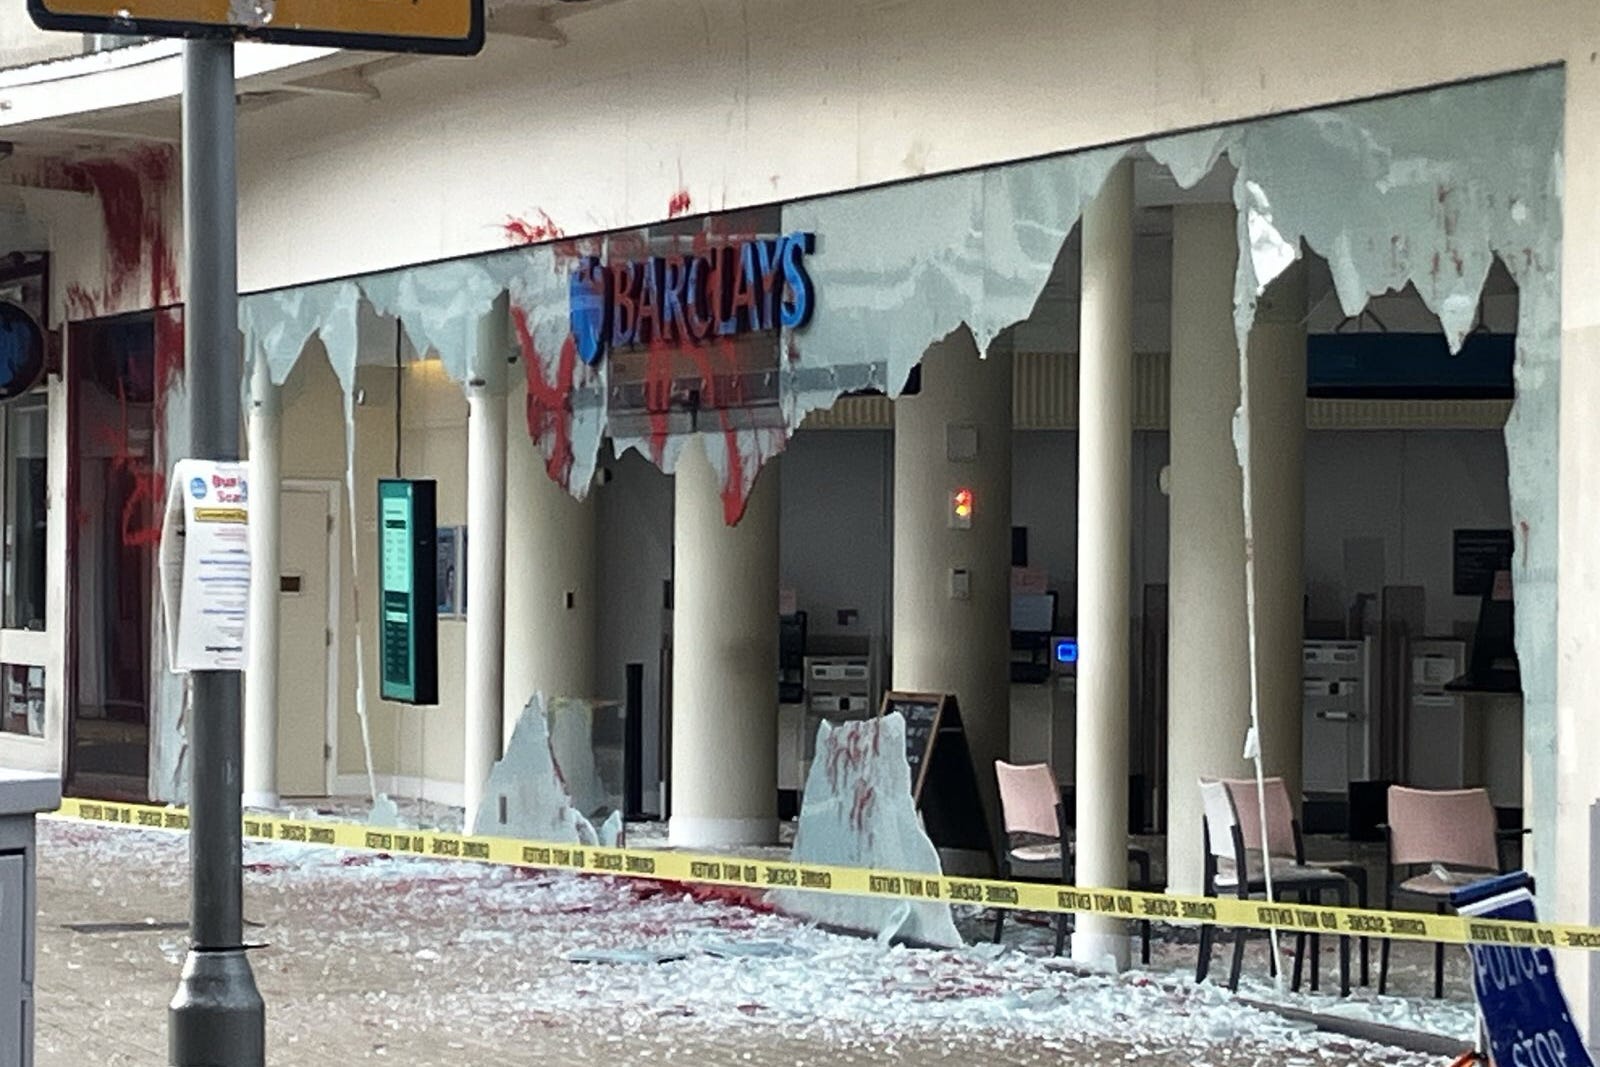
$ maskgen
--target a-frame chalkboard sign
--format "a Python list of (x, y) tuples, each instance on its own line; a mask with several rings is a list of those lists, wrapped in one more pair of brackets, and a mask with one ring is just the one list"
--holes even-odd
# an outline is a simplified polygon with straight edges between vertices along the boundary
[(925, 829), (936, 848), (975, 851), (990, 855), (993, 850), (970, 749), (954, 693), (920, 693), (891, 691), (884, 695), (879, 717), (898, 712), (906, 722), (906, 757), (911, 771), (913, 799), (923, 818)]

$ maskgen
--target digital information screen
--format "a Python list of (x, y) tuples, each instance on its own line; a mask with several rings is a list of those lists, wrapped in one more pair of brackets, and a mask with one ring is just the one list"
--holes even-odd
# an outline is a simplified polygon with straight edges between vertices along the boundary
[(428, 480), (384, 479), (379, 481), (380, 628), (381, 696), (384, 700), (416, 705), (437, 704), (437, 582), (435, 482)]

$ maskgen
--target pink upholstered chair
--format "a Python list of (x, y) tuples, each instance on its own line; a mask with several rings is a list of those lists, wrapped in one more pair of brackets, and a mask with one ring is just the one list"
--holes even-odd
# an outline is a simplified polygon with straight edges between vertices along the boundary
[[(1358, 862), (1310, 861), (1306, 859), (1302, 828), (1294, 812), (1288, 786), (1281, 777), (1267, 777), (1262, 784), (1265, 797), (1270, 854), (1276, 860), (1290, 863), (1309, 872), (1324, 871), (1344, 878), (1354, 890), (1357, 906), (1364, 909), (1369, 906), (1369, 884), (1367, 867)], [(1237, 811), (1246, 851), (1261, 852), (1261, 819), (1257, 785), (1254, 779), (1224, 780)], [(1364, 987), (1369, 983), (1369, 942), (1365, 936), (1359, 940), (1360, 973), (1359, 980)], [(1313, 963), (1310, 989), (1318, 990), (1319, 938), (1313, 933), (1311, 945)]]
[[(1005, 840), (998, 852), (997, 861), (1002, 877), (1015, 880), (1070, 883), (1074, 872), (1072, 846), (1062, 807), (1062, 793), (1052, 769), (1047, 763), (1016, 765), (997, 760), (995, 764)], [(1141, 868), (1141, 887), (1148, 883), (1148, 853), (1131, 849), (1130, 859)], [(1142, 961), (1149, 963), (1151, 928), (1148, 920), (1140, 923)], [(1061, 913), (1056, 920), (1056, 953), (1063, 951), (1067, 929), (1067, 914)], [(1000, 941), (1006, 910), (997, 908), (994, 941)]]
[[(1200, 781), (1203, 806), (1205, 855), (1205, 895), (1212, 896), (1228, 893), (1242, 899), (1266, 894), (1266, 865), (1271, 864), (1274, 895), (1279, 899), (1293, 897), (1303, 902), (1316, 902), (1323, 892), (1332, 892), (1340, 905), (1348, 905), (1352, 880), (1336, 870), (1304, 863), (1302, 838), (1289, 801), (1289, 794), (1281, 779), (1269, 779), (1266, 791), (1268, 848), (1261, 848), (1261, 805), (1255, 780)], [(1196, 979), (1203, 982), (1209, 970), (1215, 928), (1202, 926)], [(1228, 987), (1236, 990), (1241, 975), (1246, 932), (1237, 930)], [(1349, 993), (1348, 939), (1340, 937), (1341, 993)], [(1307, 936), (1297, 932), (1294, 987), (1298, 989)], [(1312, 952), (1317, 953), (1320, 942), (1313, 935)], [(1313, 965), (1313, 982), (1318, 971)]]
[[(1061, 791), (1052, 769), (1045, 763), (1015, 765), (997, 760), (995, 766), (1005, 839), (996, 858), (1003, 878), (1033, 881), (1070, 881), (1071, 864), (1063, 859), (1067, 843), (1067, 832), (1061, 809)], [(1063, 913), (1056, 916), (1056, 954), (1060, 954), (1064, 947), (1067, 929), (1067, 916)], [(1005, 909), (997, 909), (994, 939), (998, 943), (1002, 937)]]
[[(1426, 790), (1391, 785), (1388, 791), (1386, 889), (1386, 908), (1393, 909), (1399, 901), (1418, 903), (1445, 914), (1452, 890), (1500, 870), (1498, 819), (1486, 789)], [(1443, 997), (1443, 943), (1435, 945), (1435, 997)], [(1379, 993), (1385, 993), (1391, 944), (1386, 938), (1381, 947)]]

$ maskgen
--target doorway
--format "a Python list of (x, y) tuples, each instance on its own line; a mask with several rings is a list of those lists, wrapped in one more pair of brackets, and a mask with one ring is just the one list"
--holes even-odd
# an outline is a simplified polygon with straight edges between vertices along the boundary
[(287, 797), (325, 796), (331, 794), (336, 742), (337, 698), (338, 571), (339, 487), (337, 482), (285, 481), (280, 499), (280, 541), (278, 687), (278, 769), (280, 794)]
[(155, 325), (153, 315), (72, 324), (68, 368), (70, 484), (68, 599), (70, 604), (66, 789), (75, 795), (144, 801), (148, 794), (154, 584), (164, 488), (155, 439), (159, 415)]

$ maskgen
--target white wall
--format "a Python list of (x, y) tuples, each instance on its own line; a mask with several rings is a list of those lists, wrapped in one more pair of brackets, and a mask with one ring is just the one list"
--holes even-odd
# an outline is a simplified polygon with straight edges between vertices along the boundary
[[(549, 41), (494, 34), (480, 57), (365, 65), (373, 93), (282, 93), (256, 98), (240, 118), (241, 286), (252, 291), (487, 250), (502, 245), (507, 218), (548, 219), (571, 235), (662, 220), (685, 193), (692, 211), (725, 210), (1108, 143), (1565, 61), (1585, 62), (1600, 43), (1600, 18), (1585, 0), (1551, 0), (1508, 25), (1498, 0), (1455, 0), (1357, 10), (1305, 0), (1155, 0), (1063, 6), (1056, 0), (924, 0), (916, 4), (828, 0), (628, 0), (563, 12)], [(142, 80), (116, 79), (116, 95), (84, 92), (85, 106), (113, 107), (137, 95), (151, 107), (122, 114), (60, 115), (45, 103), (62, 88), (47, 82), (10, 88), (6, 138), (45, 151), (78, 141), (62, 129), (103, 125), (145, 136), (172, 136), (177, 63), (170, 58)], [(62, 257), (63, 285), (100, 290), (101, 263), (89, 255)], [(19, 38), (34, 38), (15, 0), (1, 20)], [(94, 212), (82, 212), (84, 228), (99, 231)]]
[(1351, 9), (1303, 0), (1144, 0), (1112, 5), (940, 0), (895, 4), (835, 0), (631, 0), (573, 13), (559, 22), (564, 45), (494, 36), (480, 58), (407, 63), (370, 72), (379, 97), (299, 96), (246, 113), (241, 128), (241, 285), (249, 291), (479, 251), (501, 245), (506, 217), (548, 218), (570, 235), (661, 220), (681, 189), (695, 210), (731, 209), (1368, 96), (1590, 55), (1600, 42), (1592, 4), (1555, 0), (1506, 28), (1504, 4), (1486, 0)]

